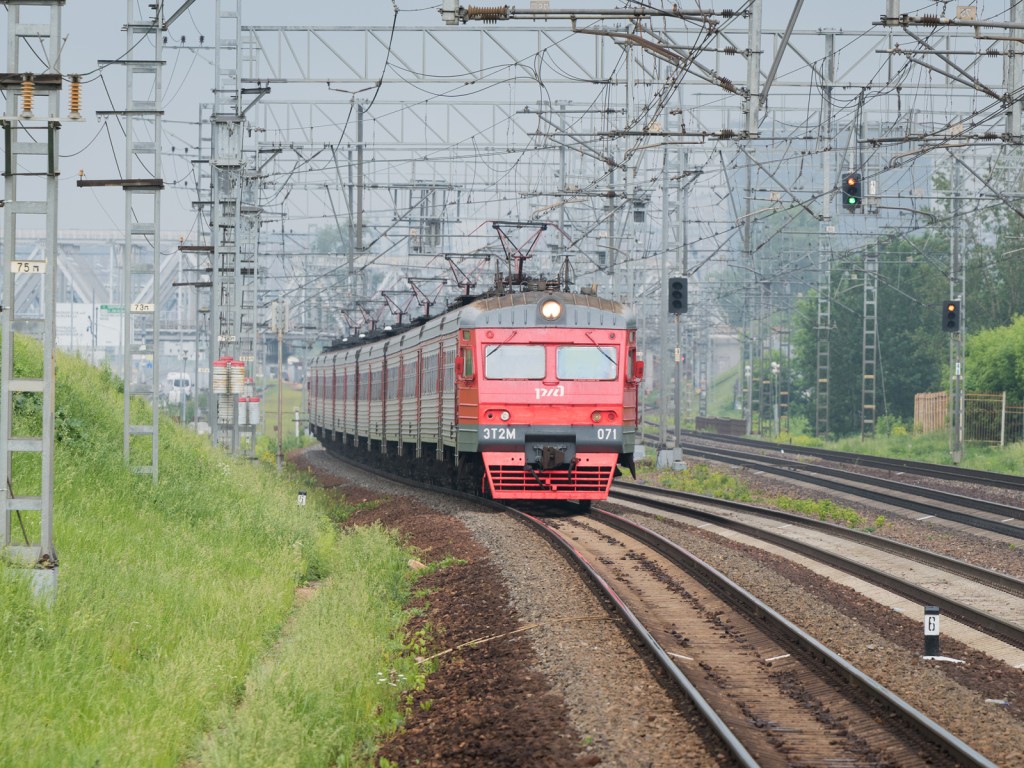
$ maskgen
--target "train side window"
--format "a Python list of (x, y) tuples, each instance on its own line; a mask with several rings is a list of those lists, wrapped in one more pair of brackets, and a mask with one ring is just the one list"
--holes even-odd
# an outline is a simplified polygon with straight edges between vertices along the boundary
[(382, 377), (380, 373), (374, 375), (374, 371), (371, 370), (369, 380), (369, 400), (376, 402), (380, 400), (381, 394), (381, 381)]
[(612, 380), (616, 378), (618, 369), (618, 349), (613, 346), (561, 346), (557, 348), (556, 363), (557, 378), (561, 380)]
[(402, 398), (414, 398), (416, 394), (416, 380), (418, 359), (414, 356), (405, 361), (403, 371), (403, 383)]
[(386, 398), (388, 401), (395, 400), (398, 396), (398, 385), (399, 381), (398, 374), (398, 365), (388, 366), (386, 377), (387, 384), (386, 385)]
[(437, 394), (437, 370), (438, 356), (436, 354), (423, 357), (422, 370), (421, 393), (425, 395)]
[(444, 349), (442, 362), (443, 368), (443, 381), (441, 387), (441, 392), (450, 392), (454, 390), (455, 367), (456, 349)]
[(498, 345), (487, 345), (484, 349), (484, 374), (487, 379), (498, 380), (518, 379), (535, 380), (543, 380), (545, 373), (545, 349), (543, 345), (502, 344)]

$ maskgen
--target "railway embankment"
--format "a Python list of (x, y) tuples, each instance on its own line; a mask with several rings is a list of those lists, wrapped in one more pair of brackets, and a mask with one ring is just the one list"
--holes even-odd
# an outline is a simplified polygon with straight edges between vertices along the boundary
[[(55, 466), (55, 537), (60, 566), (56, 596), (51, 605), (33, 595), (23, 570), (0, 563), (0, 764), (26, 766), (93, 765), (133, 766), (330, 765), (367, 757), (375, 741), (398, 726), (407, 697), (422, 673), (404, 639), (405, 604), (412, 589), (406, 549), (380, 525), (341, 529), (337, 524), (351, 509), (309, 485), (308, 477), (232, 458), (170, 421), (160, 421), (160, 483), (129, 471), (122, 454), (122, 389), (118, 378), (72, 357), (58, 358)], [(15, 403), (14, 419), (28, 431), (39, 418), (37, 404), (27, 395)], [(32, 535), (32, 519), (15, 520), (11, 536)], [(29, 476), (15, 467), (14, 490)], [(306, 505), (298, 505), (298, 491), (307, 490)]]

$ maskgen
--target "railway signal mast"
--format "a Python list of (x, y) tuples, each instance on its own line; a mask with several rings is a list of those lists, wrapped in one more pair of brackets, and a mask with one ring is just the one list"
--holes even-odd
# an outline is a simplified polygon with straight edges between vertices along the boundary
[[(0, 459), (4, 478), (0, 481), (1, 555), (15, 565), (29, 569), (34, 590), (48, 601), (56, 597), (58, 562), (54, 541), (54, 508), (55, 367), (58, 205), (60, 102), (63, 83), (60, 61), (63, 0), (25, 2), (3, 1), (7, 11), (8, 41), (6, 72), (0, 74), (0, 87), (4, 91), (6, 110), (2, 120), (7, 155), (4, 170), (3, 226), (4, 242), (3, 296), (0, 323), (2, 338), (2, 362), (0, 366)], [(33, 227), (44, 231), (42, 247), (37, 247), (29, 259), (20, 259), (17, 252), (18, 231), (30, 228), (21, 222), (24, 216), (41, 223)], [(21, 311), (15, 300), (16, 288), (21, 281), (36, 281), (40, 304)], [(41, 366), (33, 353), (19, 355), (14, 344), (15, 329), (41, 341)], [(27, 427), (14, 425), (15, 403), (34, 404), (41, 415)], [(23, 22), (21, 12), (26, 5), (38, 23)], [(15, 356), (31, 358), (16, 367)], [(40, 72), (25, 71), (36, 66)]]
[[(150, 475), (154, 484), (158, 481), (160, 364), (161, 250), (161, 191), (164, 186), (161, 168), (163, 35), (167, 27), (163, 18), (163, 2), (149, 5), (152, 15), (148, 18), (135, 16), (138, 9), (129, 4), (126, 31), (126, 54), (116, 59), (99, 61), (100, 66), (120, 65), (124, 68), (126, 87), (125, 109), (97, 111), (99, 116), (115, 116), (123, 123), (125, 137), (124, 179), (78, 179), (77, 187), (102, 187), (121, 186), (125, 194), (124, 242), (122, 246), (123, 376), (123, 449), (125, 461), (133, 472)], [(134, 411), (131, 401), (139, 395), (149, 403), (146, 412)]]

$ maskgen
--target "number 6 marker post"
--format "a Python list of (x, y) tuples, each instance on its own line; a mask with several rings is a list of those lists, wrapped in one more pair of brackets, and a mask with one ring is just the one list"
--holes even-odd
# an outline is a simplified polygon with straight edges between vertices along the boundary
[(924, 655), (927, 657), (936, 657), (940, 655), (939, 633), (940, 615), (940, 611), (939, 607), (933, 606), (925, 606), (924, 627)]

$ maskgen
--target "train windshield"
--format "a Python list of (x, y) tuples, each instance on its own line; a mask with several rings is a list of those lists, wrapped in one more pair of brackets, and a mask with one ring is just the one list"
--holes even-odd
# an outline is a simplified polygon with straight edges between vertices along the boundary
[(617, 375), (617, 348), (613, 346), (560, 346), (557, 350), (557, 377), (561, 380), (614, 380)]
[(527, 379), (540, 380), (544, 378), (545, 370), (545, 348), (540, 345), (503, 344), (484, 346), (484, 376), (489, 379)]

